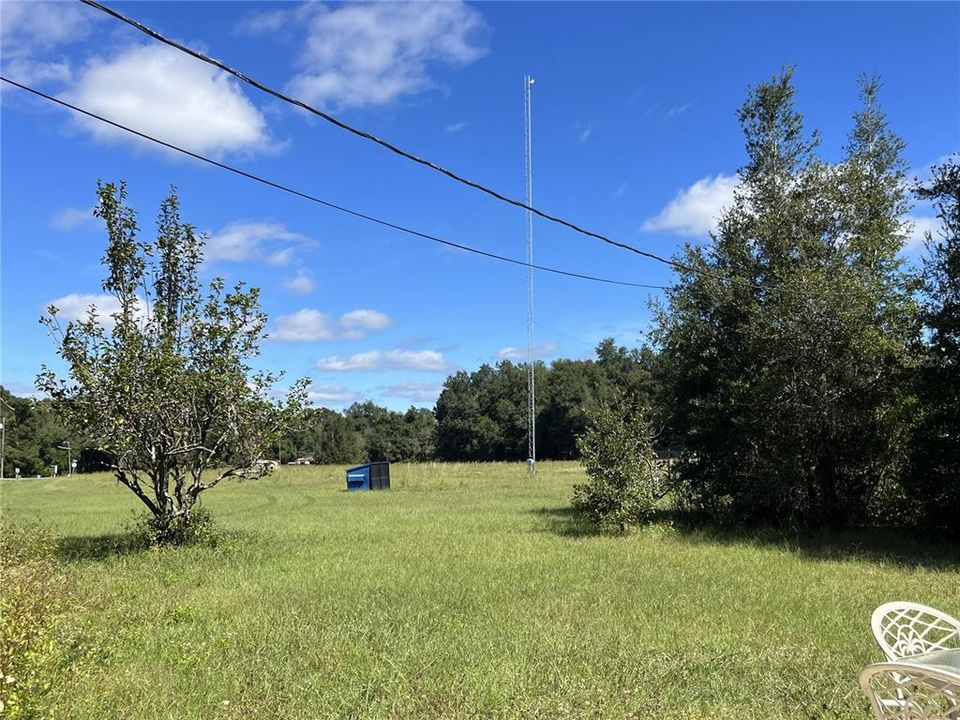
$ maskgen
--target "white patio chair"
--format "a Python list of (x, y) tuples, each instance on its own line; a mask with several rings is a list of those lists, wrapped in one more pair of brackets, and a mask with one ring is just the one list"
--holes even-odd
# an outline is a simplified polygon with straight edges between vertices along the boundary
[(865, 666), (859, 676), (860, 686), (870, 701), (876, 720), (960, 720), (960, 676), (947, 670), (902, 662), (886, 662)]
[(893, 661), (920, 654), (943, 649), (960, 648), (960, 620), (932, 607), (910, 602), (896, 601), (881, 605), (873, 613), (871, 622), (873, 633), (888, 660)]

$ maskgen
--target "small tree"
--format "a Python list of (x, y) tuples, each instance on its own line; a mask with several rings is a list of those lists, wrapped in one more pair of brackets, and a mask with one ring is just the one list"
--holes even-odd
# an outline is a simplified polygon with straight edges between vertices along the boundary
[(297, 382), (284, 401), (270, 401), (267, 394), (279, 375), (253, 371), (247, 363), (258, 354), (267, 317), (259, 309), (259, 290), (240, 283), (227, 292), (221, 278), (213, 279), (205, 293), (197, 274), (202, 261), (204, 237), (179, 219), (179, 202), (174, 188), (162, 204), (154, 243), (139, 241), (136, 212), (125, 205), (126, 185), (98, 182), (99, 204), (94, 214), (104, 221), (109, 239), (103, 262), (109, 272), (102, 289), (115, 299), (116, 309), (107, 321), (92, 307), (86, 318), (61, 326), (54, 305), (42, 319), (58, 343), (58, 353), (69, 369), (69, 381), (44, 366), (37, 387), (48, 393), (66, 420), (109, 456), (117, 481), (131, 490), (150, 511), (157, 542), (178, 542), (189, 536), (195, 505), (201, 494), (228, 478), (256, 478), (265, 474), (269, 466), (261, 459), (280, 431), (299, 414), (305, 401), (305, 381)]
[(642, 522), (649, 518), (659, 495), (654, 468), (653, 436), (646, 411), (639, 401), (623, 394), (617, 394), (612, 401), (601, 404), (593, 414), (586, 429), (577, 442), (583, 464), (589, 477), (588, 481), (574, 487), (573, 506), (605, 530), (618, 529), (623, 533), (630, 524)]

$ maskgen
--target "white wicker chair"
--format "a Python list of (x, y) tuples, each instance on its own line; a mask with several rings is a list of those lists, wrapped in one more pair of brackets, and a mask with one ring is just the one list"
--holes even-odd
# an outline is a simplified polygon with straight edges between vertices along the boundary
[(881, 605), (872, 613), (872, 629), (875, 637), (889, 661), (894, 661), (915, 655), (942, 649), (960, 648), (960, 620), (932, 607), (920, 604), (902, 601), (896, 601)]
[(960, 675), (945, 670), (902, 662), (885, 662), (866, 666), (861, 672), (859, 678), (860, 686), (869, 699), (877, 720), (960, 720)]

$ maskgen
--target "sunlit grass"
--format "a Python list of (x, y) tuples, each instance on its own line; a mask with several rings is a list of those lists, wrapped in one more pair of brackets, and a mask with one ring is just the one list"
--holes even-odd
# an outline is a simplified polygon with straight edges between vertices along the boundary
[(105, 476), (3, 482), (4, 517), (15, 522), (42, 522), (60, 536), (64, 561), (73, 580), (84, 630), (74, 662), (55, 677), (47, 701), (55, 716), (69, 718), (547, 718), (628, 717), (673, 718), (865, 718), (869, 710), (854, 681), (861, 665), (881, 659), (869, 632), (869, 613), (883, 601), (899, 598), (922, 601), (960, 614), (960, 570), (953, 548), (935, 543), (906, 546), (898, 559), (899, 540), (847, 534), (796, 541), (786, 534), (689, 533), (661, 524), (623, 537), (593, 536), (568, 511), (571, 484), (583, 478), (576, 464), (542, 463), (534, 481), (520, 464), (394, 465), (390, 492), (345, 493), (342, 467), (286, 467), (269, 480), (221, 485), (204, 499), (226, 534), (219, 546), (118, 553), (116, 537), (137, 507), (136, 499)]

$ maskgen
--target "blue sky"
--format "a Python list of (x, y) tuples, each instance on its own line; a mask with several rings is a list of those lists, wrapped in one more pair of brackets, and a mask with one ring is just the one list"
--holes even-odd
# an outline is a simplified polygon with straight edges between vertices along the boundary
[[(170, 35), (389, 140), (520, 199), (524, 191), (522, 77), (533, 74), (534, 204), (631, 244), (669, 256), (684, 242), (702, 240), (731, 192), (745, 155), (735, 113), (749, 87), (789, 64), (796, 66), (797, 101), (809, 127), (822, 131), (824, 158), (839, 159), (857, 104), (857, 75), (877, 72), (892, 127), (907, 141), (906, 159), (917, 173), (960, 146), (960, 3), (611, 3), (345, 4), (136, 2), (113, 6)], [(37, 317), (52, 300), (69, 316), (99, 302), (105, 233), (90, 216), (97, 178), (126, 181), (146, 233), (170, 184), (179, 187), (184, 218), (209, 234), (207, 273), (260, 286), (273, 337), (264, 345), (261, 366), (312, 379), (314, 402), (338, 408), (367, 397), (388, 407), (431, 406), (447, 373), (525, 352), (525, 271), (365, 223), (96, 126), (6, 86), (2, 88), (2, 351), (0, 377), (15, 392), (28, 394), (41, 363), (60, 367)], [(452, 240), (521, 259), (525, 255), (524, 214), (237, 83), (78, 3), (2, 3), (3, 74), (154, 135), (352, 208)], [(537, 341), (543, 358), (586, 357), (605, 335), (635, 346), (648, 326), (650, 292), (539, 274), (536, 278)], [(540, 221), (535, 224), (538, 263), (638, 283), (667, 284), (670, 269)], [(917, 232), (930, 226), (930, 208), (914, 208)]]

